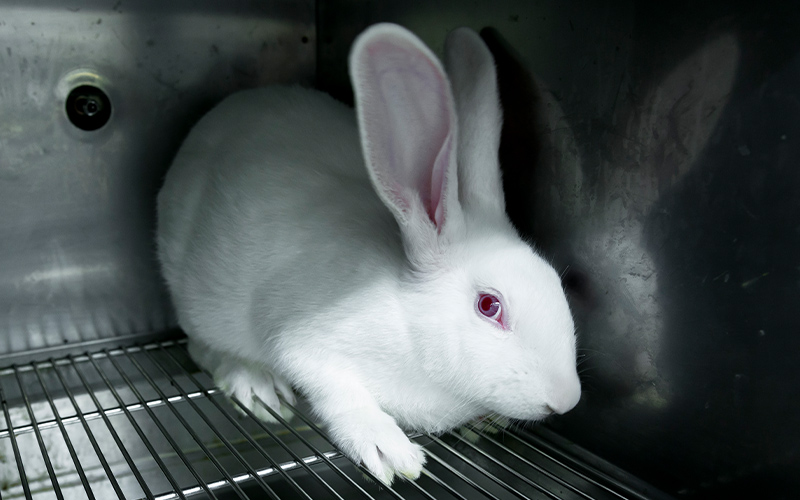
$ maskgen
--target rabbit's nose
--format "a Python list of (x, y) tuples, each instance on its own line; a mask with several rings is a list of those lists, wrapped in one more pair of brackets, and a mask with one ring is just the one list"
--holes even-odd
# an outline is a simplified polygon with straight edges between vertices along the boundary
[(576, 374), (554, 384), (553, 385), (552, 393), (546, 406), (556, 414), (564, 414), (576, 406), (580, 399), (581, 395), (581, 389), (580, 382)]
[(566, 413), (572, 409), (576, 406), (580, 398), (580, 392), (576, 392), (576, 396), (571, 396), (567, 398), (560, 398), (556, 401), (552, 401), (546, 405), (549, 410), (553, 413), (561, 415)]

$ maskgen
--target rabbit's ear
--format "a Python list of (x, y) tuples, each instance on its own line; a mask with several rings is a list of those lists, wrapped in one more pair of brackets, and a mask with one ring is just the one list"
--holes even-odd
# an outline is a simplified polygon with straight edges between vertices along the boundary
[(465, 212), (505, 216), (505, 204), (498, 158), (502, 121), (502, 115), (497, 86), (497, 78), (494, 60), (489, 50), (477, 33), (467, 28), (458, 28), (449, 33), (445, 43), (445, 66), (451, 80), (458, 118), (459, 132), (458, 166), (459, 197)]
[(401, 27), (390, 24), (379, 24), (370, 28), (357, 38), (350, 55), (350, 74), (354, 88), (356, 108), (364, 157), (374, 186), (384, 203), (390, 208), (401, 227), (407, 244), (416, 245), (419, 238), (434, 239), (462, 218), (457, 196), (456, 157), (457, 126), (454, 105), (449, 82), (440, 63), (429, 49), (415, 36)]

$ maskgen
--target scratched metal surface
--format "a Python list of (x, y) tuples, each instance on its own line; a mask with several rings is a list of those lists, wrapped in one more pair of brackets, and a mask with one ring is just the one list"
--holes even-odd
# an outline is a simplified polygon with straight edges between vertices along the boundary
[[(160, 331), (176, 323), (154, 261), (153, 240), (155, 194), (172, 155), (193, 122), (221, 98), (239, 88), (279, 81), (311, 83), (315, 64), (314, 4), (309, 1), (231, 2), (93, 1), (4, 2), (0, 7), (0, 274), (0, 355), (112, 337)], [(65, 101), (69, 90), (84, 83), (101, 87), (111, 99), (112, 115), (106, 126), (91, 132), (78, 129), (67, 120)]]

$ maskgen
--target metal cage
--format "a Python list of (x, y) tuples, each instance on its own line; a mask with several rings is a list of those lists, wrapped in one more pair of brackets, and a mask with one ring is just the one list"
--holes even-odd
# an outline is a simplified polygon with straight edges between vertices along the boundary
[(256, 419), (249, 411), (214, 388), (209, 374), (199, 371), (188, 355), (185, 338), (174, 339), (55, 357), (42, 361), (12, 365), (0, 370), (0, 396), (3, 402), (3, 422), (0, 427), (0, 452), (4, 458), (1, 498), (131, 499), (216, 498), (462, 499), (638, 499), (667, 497), (614, 468), (580, 450), (564, 451), (554, 435), (539, 427), (499, 430), (490, 426), (473, 425), (442, 435), (415, 435), (413, 439), (424, 446), (428, 464), (417, 482), (396, 481), (392, 487), (380, 486), (368, 472), (342, 455), (300, 404), (291, 408), (295, 416), (289, 423), (272, 411), (275, 423), (268, 424)]
[[(561, 498), (687, 498), (793, 498), (800, 487), (800, 399), (793, 396), (800, 380), (800, 315), (796, 314), (800, 271), (800, 10), (792, 2), (512, 0), (259, 0), (10, 0), (0, 3), (0, 401), (0, 499), (99, 498)], [(480, 32), (495, 57), (504, 124), (500, 154), (509, 218), (562, 273), (579, 333), (584, 395), (576, 409), (538, 425), (499, 428), (486, 422), (438, 436), (414, 435), (428, 455), (425, 472), (417, 482), (398, 481), (388, 489), (334, 448), (301, 403), (290, 422), (263, 423), (227, 399), (190, 360), (154, 256), (155, 198), (173, 156), (192, 125), (221, 99), (238, 90), (279, 82), (314, 86), (347, 103), (351, 98), (346, 59), (352, 41), (367, 25), (385, 20), (406, 26), (439, 53), (447, 31), (466, 25)]]

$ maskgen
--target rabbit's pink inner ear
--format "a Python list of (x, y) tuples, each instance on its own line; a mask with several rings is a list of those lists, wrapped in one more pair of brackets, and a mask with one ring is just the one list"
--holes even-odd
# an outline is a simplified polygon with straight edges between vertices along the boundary
[(351, 55), (350, 69), (355, 91), (356, 105), (365, 159), (375, 188), (401, 224), (410, 223), (409, 218), (425, 214), (440, 232), (446, 217), (448, 180), (454, 174), (455, 112), (449, 82), (435, 56), (412, 34), (396, 26), (379, 25), (368, 30), (357, 40)]

